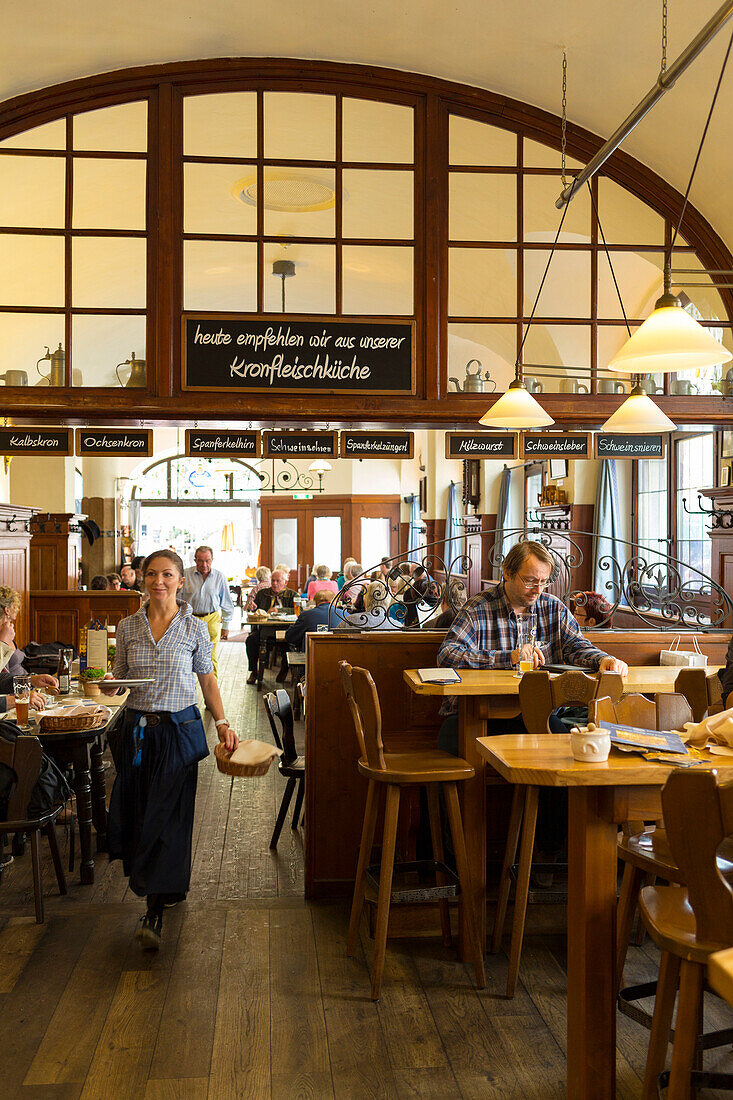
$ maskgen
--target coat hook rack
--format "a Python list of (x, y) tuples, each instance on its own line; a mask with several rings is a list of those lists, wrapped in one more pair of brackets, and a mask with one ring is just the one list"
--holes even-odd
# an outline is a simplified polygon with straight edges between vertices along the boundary
[(698, 493), (698, 509), (688, 509), (686, 496), (682, 498), (682, 503), (684, 511), (689, 515), (697, 516), (702, 515), (710, 517), (713, 529), (733, 529), (733, 510), (713, 507), (708, 509), (703, 506), (703, 500), (702, 495)]

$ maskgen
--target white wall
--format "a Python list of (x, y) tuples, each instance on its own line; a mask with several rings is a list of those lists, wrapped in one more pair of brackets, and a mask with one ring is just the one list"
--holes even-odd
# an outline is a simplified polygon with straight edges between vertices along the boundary
[(10, 504), (33, 507), (43, 512), (73, 513), (75, 509), (74, 504), (74, 477), (75, 461), (74, 457), (46, 456), (25, 456), (13, 458), (10, 469)]

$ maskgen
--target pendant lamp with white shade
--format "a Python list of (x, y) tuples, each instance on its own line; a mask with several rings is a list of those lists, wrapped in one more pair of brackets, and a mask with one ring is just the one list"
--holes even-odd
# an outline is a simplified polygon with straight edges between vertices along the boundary
[(507, 390), (487, 411), (478, 422), (485, 426), (515, 429), (546, 427), (555, 423), (553, 419), (527, 390), (517, 373), (515, 379), (509, 386)]
[(601, 431), (611, 434), (659, 434), (676, 430), (676, 426), (649, 397), (640, 385), (636, 385), (622, 405), (602, 425)]

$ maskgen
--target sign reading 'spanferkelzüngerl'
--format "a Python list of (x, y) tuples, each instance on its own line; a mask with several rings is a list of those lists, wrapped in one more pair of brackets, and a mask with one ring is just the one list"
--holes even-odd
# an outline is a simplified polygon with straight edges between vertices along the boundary
[(520, 458), (574, 458), (578, 459), (591, 457), (590, 433), (571, 432), (567, 433), (540, 433), (522, 432), (520, 436)]
[(72, 454), (72, 429), (68, 428), (52, 430), (36, 427), (0, 428), (0, 454), (9, 455), (19, 455), (23, 454), (38, 455), (59, 455), (68, 456)]
[(190, 314), (183, 317), (183, 369), (182, 386), (184, 390), (225, 390), (232, 393), (253, 391), (275, 393), (297, 392), (314, 393), (414, 394), (414, 322), (355, 318), (311, 317), (305, 318)]
[(594, 452), (596, 458), (657, 459), (664, 458), (665, 450), (664, 435), (637, 435), (605, 434), (599, 433), (594, 436)]
[(260, 431), (246, 430), (209, 430), (187, 429), (185, 435), (185, 452), (187, 456), (228, 457), (260, 457)]
[(483, 458), (488, 459), (515, 458), (517, 454), (517, 433), (497, 433), (483, 432), (475, 433), (453, 432), (446, 432), (445, 439), (445, 458), (452, 459)]
[(129, 430), (117, 429), (77, 428), (75, 435), (75, 452), (77, 456), (115, 456), (144, 457), (152, 455), (152, 429), (135, 429)]
[(342, 431), (340, 437), (340, 454), (342, 458), (391, 458), (412, 459), (414, 455), (414, 432), (372, 432), (366, 431), (356, 432)]
[(286, 459), (303, 458), (338, 458), (338, 433), (334, 431), (293, 431), (289, 432), (263, 432), (262, 457), (267, 458), (282, 458)]

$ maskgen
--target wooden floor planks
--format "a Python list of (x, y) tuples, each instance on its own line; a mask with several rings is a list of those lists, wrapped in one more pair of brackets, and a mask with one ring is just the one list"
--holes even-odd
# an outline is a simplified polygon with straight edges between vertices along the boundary
[[(303, 902), (303, 832), (285, 826), (276, 853), (268, 846), (284, 783), (274, 768), (262, 779), (230, 781), (218, 773), (212, 756), (200, 765), (191, 892), (187, 903), (165, 913), (162, 951), (142, 952), (133, 935), (144, 904), (128, 890), (121, 867), (97, 856), (95, 885), (80, 887), (77, 872), (69, 876), (69, 896), (59, 898), (47, 853), (43, 854), (47, 924), (35, 925), (29, 857), (17, 858), (0, 883), (0, 1035), (2, 1100), (371, 1100), (558, 1100), (565, 1095), (565, 966), (563, 940), (527, 937), (516, 998), (505, 998), (506, 956), (487, 956), (487, 990), (475, 991), (472, 972), (436, 939), (389, 941), (380, 1003), (370, 1002), (368, 969), (373, 947), (364, 923), (355, 958), (346, 958), (347, 903)], [(244, 646), (223, 645), (220, 682), (228, 714), (242, 734), (271, 740), (259, 693), (243, 683)], [(648, 1033), (619, 1016), (619, 1098), (639, 1097)], [(650, 941), (629, 951), (628, 981), (654, 978), (658, 953)], [(706, 1014), (707, 1027), (728, 1025), (733, 1014), (719, 1002), (712, 1002)], [(730, 1072), (733, 1056), (726, 1050), (706, 1054), (706, 1065)], [(207, 715), (211, 743), (216, 734)], [(302, 723), (295, 730), (302, 745)]]

